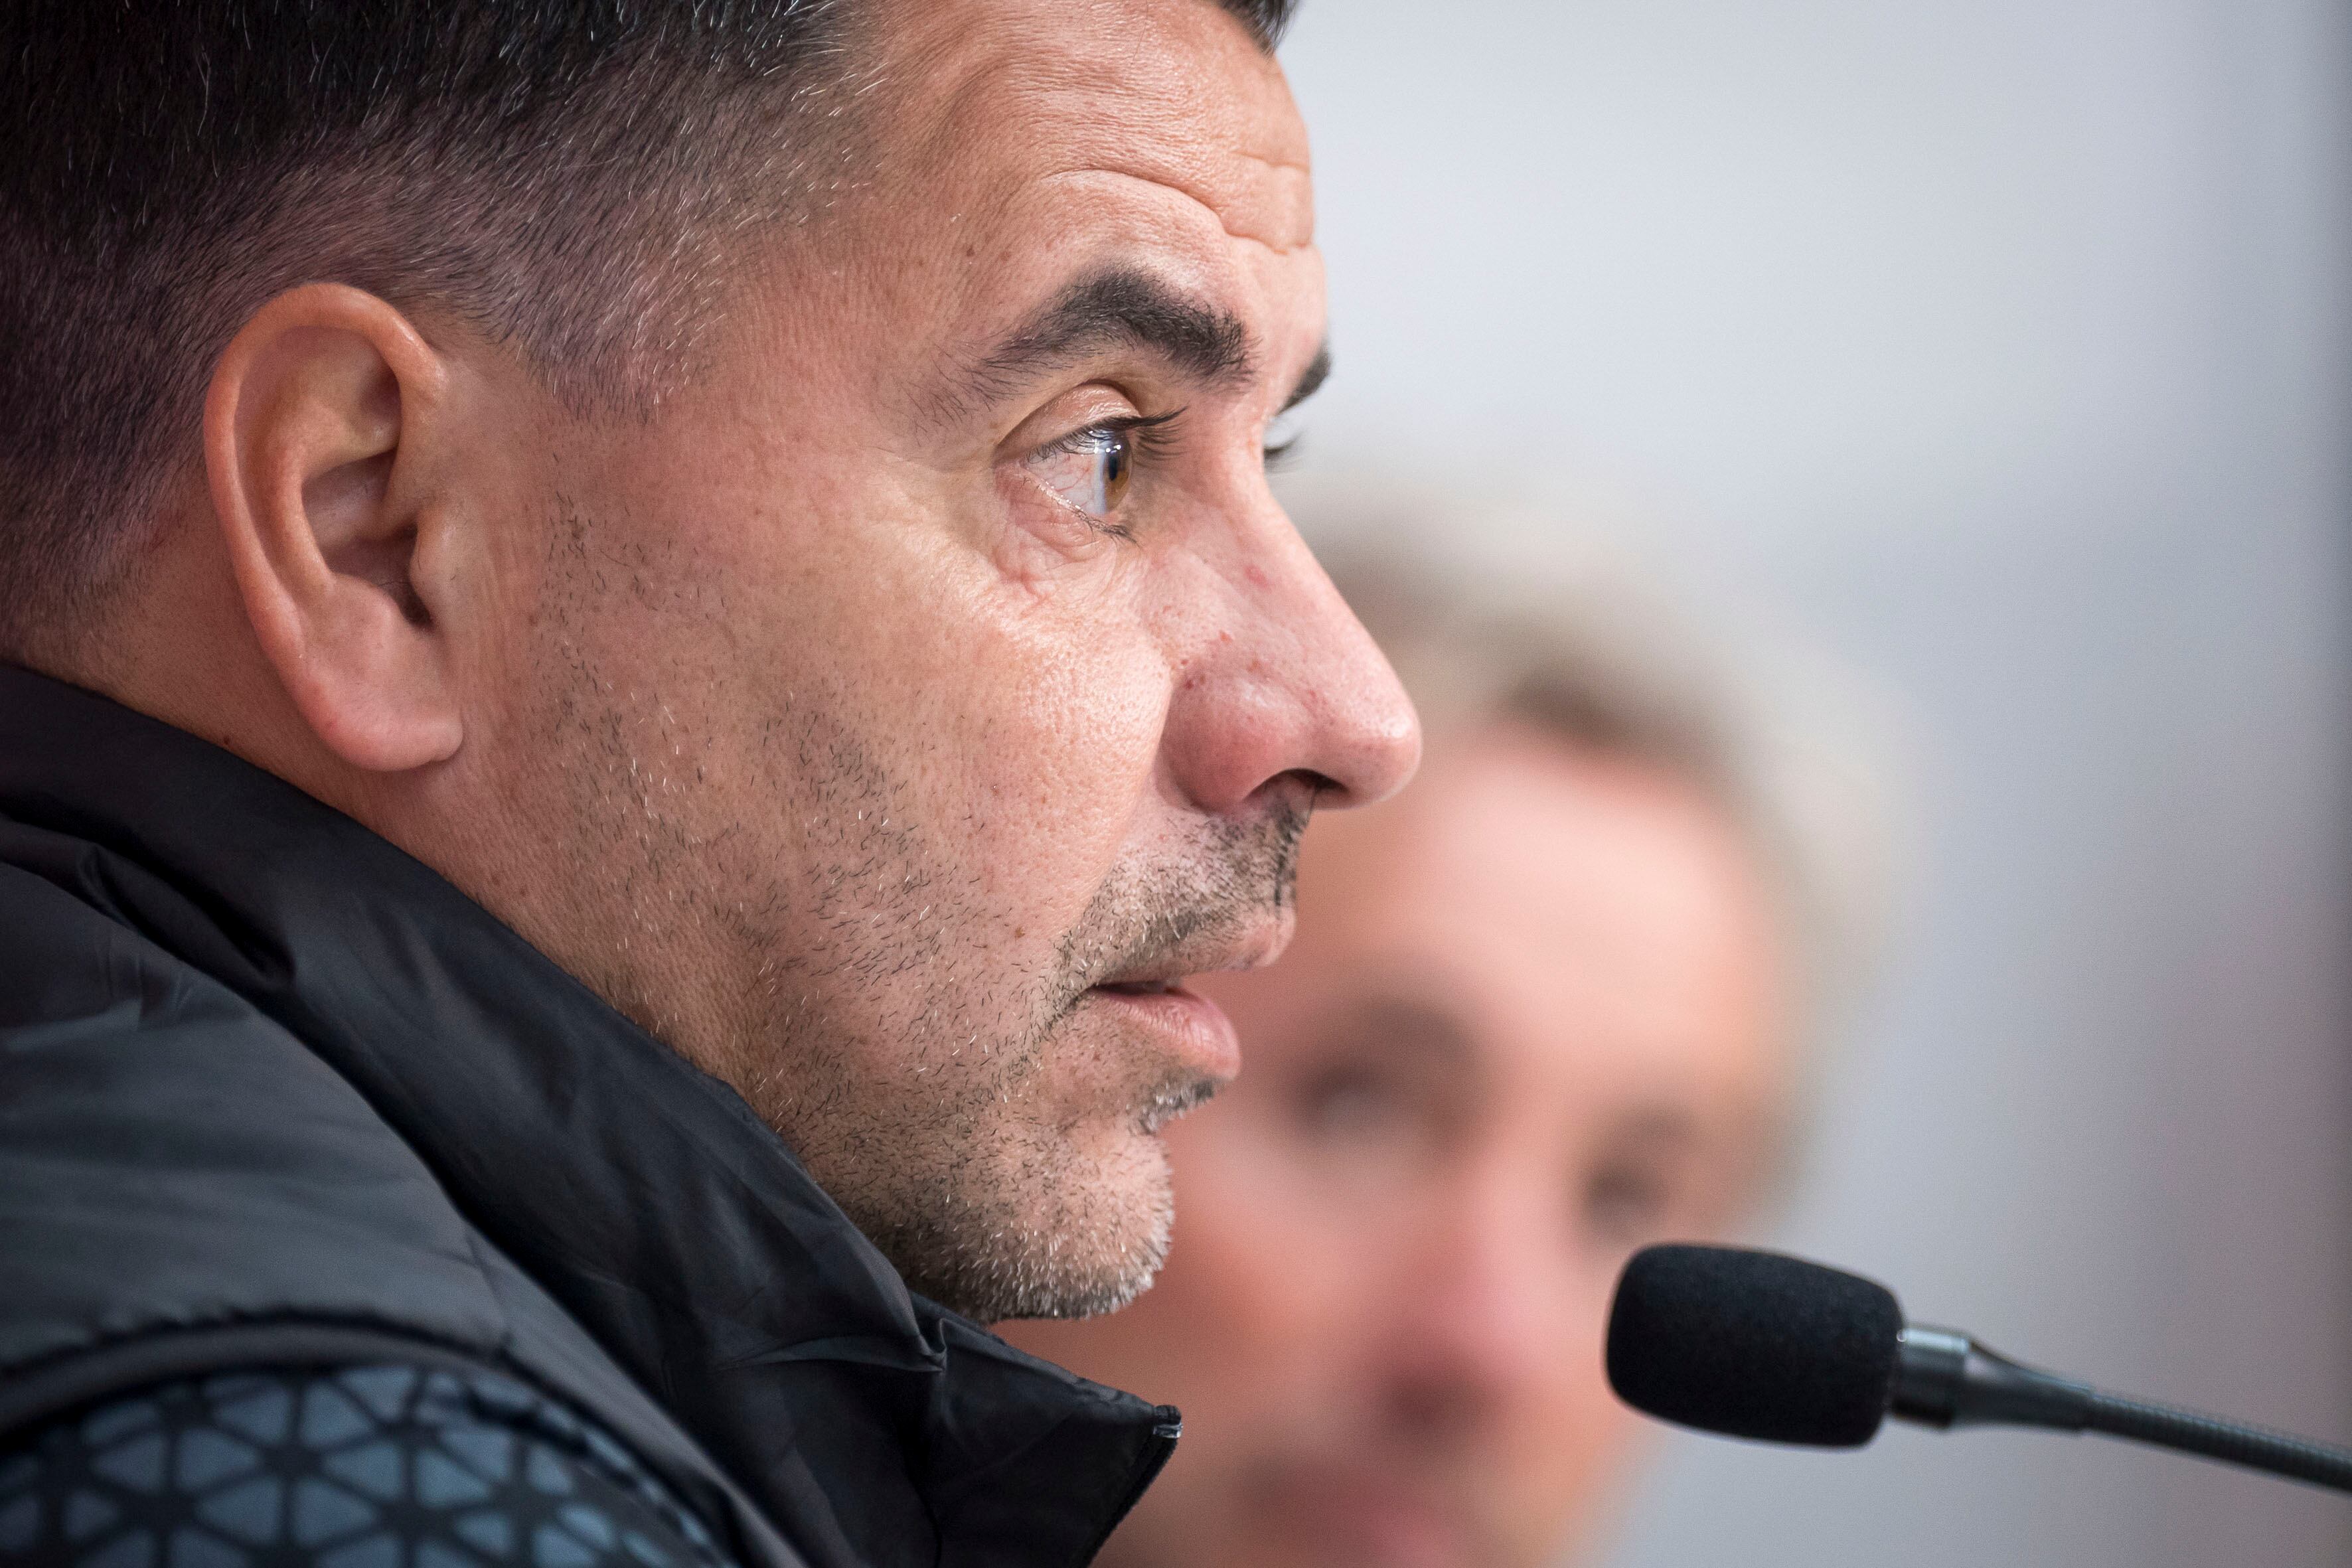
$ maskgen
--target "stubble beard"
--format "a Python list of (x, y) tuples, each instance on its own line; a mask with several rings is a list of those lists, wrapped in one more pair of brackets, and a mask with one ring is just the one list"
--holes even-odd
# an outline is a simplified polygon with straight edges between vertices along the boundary
[[(1157, 1047), (1126, 1037), (1092, 986), (1117, 975), (1181, 963), (1290, 903), (1304, 809), (1277, 805), (1256, 822), (1211, 827), (1180, 861), (1115, 869), (1058, 944), (1047, 973), (1029, 979), (983, 976), (943, 955), (906, 1041), (913, 1065), (900, 1076), (873, 1072), (877, 1053), (806, 1009), (772, 1047), (746, 1095), (917, 1291), (980, 1321), (1094, 1315), (1124, 1306), (1147, 1287), (1166, 1258), (1173, 1229), (1171, 1179), (1159, 1129), (1210, 1099), (1217, 1084), (1192, 1067), (1142, 1057)], [(1055, 1095), (1080, 1066), (1100, 1069), (1103, 1092), (1069, 1100)], [(849, 958), (850, 970), (876, 973), (888, 964), (887, 935)], [(972, 1016), (975, 998), (1000, 1021), (993, 1031), (935, 1026)], [(886, 1012), (868, 996), (849, 996), (847, 1007), (868, 1018)], [(937, 889), (939, 879), (917, 877), (906, 885)], [(887, 931), (888, 917), (865, 927)]]
[[(1233, 934), (1288, 909), (1309, 802), (1281, 795), (1255, 818), (1201, 821), (1180, 850), (1113, 868), (1045, 963), (1026, 972), (998, 950), (1014, 921), (919, 818), (908, 790), (842, 716), (856, 710), (838, 694), (704, 691), (690, 704), (625, 678), (585, 638), (597, 598), (575, 560), (553, 572), (537, 751), (516, 798), (564, 800), (569, 821), (552, 868), (562, 895), (545, 920), (511, 900), (525, 932), (652, 1034), (738, 1090), (916, 1290), (978, 1320), (1080, 1316), (1114, 1310), (1142, 1291), (1166, 1257), (1172, 1226), (1171, 1178), (1158, 1128), (1209, 1098), (1214, 1082), (1120, 1036), (1092, 985), (1135, 971), (1184, 972), (1214, 965)], [(752, 745), (709, 771), (760, 786), (726, 799), (703, 782), (722, 739), (698, 713), (769, 713)], [(584, 562), (587, 525), (567, 517), (556, 553)], [(707, 965), (674, 958), (717, 952)], [(1074, 1077), (1094, 1092), (1068, 1097)]]

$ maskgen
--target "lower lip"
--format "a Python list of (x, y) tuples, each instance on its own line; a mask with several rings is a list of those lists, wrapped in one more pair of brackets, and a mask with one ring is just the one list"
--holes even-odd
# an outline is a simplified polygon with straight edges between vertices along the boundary
[(1180, 1059), (1219, 1083), (1232, 1079), (1241, 1068), (1241, 1051), (1234, 1025), (1220, 1006), (1209, 999), (1181, 988), (1146, 993), (1095, 987), (1088, 994), (1120, 1016), (1167, 1038)]

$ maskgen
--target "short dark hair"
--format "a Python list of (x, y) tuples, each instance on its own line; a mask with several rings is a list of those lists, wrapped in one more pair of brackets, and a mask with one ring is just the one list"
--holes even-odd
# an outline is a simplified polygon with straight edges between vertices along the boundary
[[(850, 103), (872, 69), (851, 26), (871, 0), (9, 0), (0, 16), (0, 654), (19, 656), (82, 625), (136, 554), (130, 521), (152, 510), (174, 459), (188, 449), (205, 377), (226, 340), (267, 298), (306, 280), (347, 281), (406, 307), (453, 316), (514, 347), (574, 406), (646, 407), (678, 368), (711, 289), (714, 237), (753, 191), (781, 216), (814, 208), (856, 150)], [(1271, 49), (1296, 0), (1218, 0)]]

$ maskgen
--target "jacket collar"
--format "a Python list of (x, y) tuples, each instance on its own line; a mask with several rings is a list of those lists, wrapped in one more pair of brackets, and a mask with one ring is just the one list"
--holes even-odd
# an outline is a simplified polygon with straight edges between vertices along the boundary
[(351, 1082), (431, 1167), (467, 1219), (530, 1273), (756, 1498), (812, 1562), (966, 1567), (1084, 1563), (1165, 1460), (1177, 1414), (1076, 1378), (908, 1291), (894, 1270), (740, 1098), (646, 1035), (428, 868), (354, 822), (222, 749), (94, 694), (0, 664), (0, 814), (77, 835), (157, 879), (207, 918), (152, 927), (127, 894), (114, 912), (283, 1025)]

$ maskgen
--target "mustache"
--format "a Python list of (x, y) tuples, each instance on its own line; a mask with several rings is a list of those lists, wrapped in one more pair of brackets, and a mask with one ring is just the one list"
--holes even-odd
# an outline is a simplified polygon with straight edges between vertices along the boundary
[(1116, 976), (1139, 972), (1179, 973), (1223, 968), (1230, 962), (1230, 939), (1294, 905), (1300, 841), (1311, 815), (1312, 801), (1285, 798), (1253, 821), (1218, 823), (1199, 853), (1180, 862), (1108, 877), (1061, 942), (1057, 964), (1062, 999), (1057, 1015), (1074, 1007), (1088, 988)]

